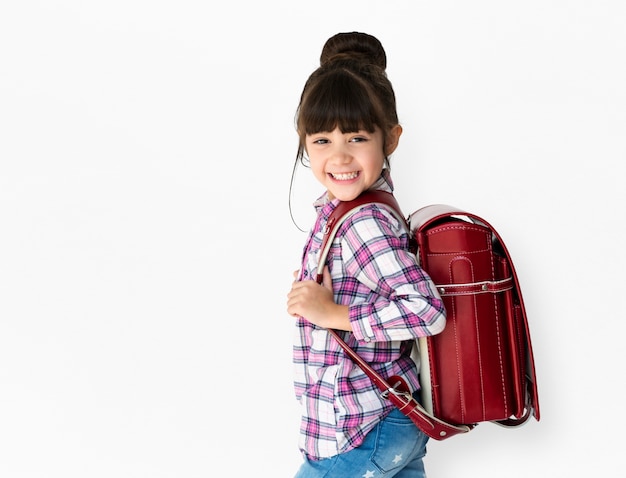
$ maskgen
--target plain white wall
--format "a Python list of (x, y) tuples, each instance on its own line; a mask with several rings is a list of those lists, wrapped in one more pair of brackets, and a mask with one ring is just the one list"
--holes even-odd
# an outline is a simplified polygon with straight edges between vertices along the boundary
[[(288, 217), (288, 188), (296, 146), (293, 117), (303, 83), (316, 66), (323, 42), (336, 32), (358, 30), (376, 34), (388, 51), (388, 73), (395, 86), (404, 135), (392, 163), (398, 198), (407, 210), (440, 201), (471, 210), (489, 220), (504, 237), (517, 266), (528, 311), (537, 366), (542, 418), (513, 431), (484, 423), (468, 435), (430, 444), (426, 463), (431, 477), (617, 476), (622, 470), (620, 412), (625, 389), (620, 299), (623, 291), (623, 163), (626, 158), (626, 4), (619, 1), (404, 1), (232, 2), (117, 0), (98, 2), (25, 0), (0, 5), (0, 477), (123, 477), (292, 476), (300, 461), (297, 446), (298, 409), (291, 387), (291, 320), (285, 312), (285, 297), (305, 238)], [(292, 201), (297, 222), (306, 229), (311, 218), (310, 202), (320, 193), (305, 169), (299, 172)]]

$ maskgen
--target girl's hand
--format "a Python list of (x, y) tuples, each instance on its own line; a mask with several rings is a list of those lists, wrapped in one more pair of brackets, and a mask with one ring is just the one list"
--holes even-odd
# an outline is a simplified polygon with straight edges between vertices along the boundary
[(323, 271), (323, 281), (321, 285), (314, 280), (296, 281), (292, 282), (292, 288), (288, 294), (287, 309), (288, 313), (295, 317), (301, 317), (310, 322), (321, 327), (352, 331), (351, 330), (348, 311), (348, 306), (340, 305), (334, 302), (332, 287), (332, 280), (327, 266)]

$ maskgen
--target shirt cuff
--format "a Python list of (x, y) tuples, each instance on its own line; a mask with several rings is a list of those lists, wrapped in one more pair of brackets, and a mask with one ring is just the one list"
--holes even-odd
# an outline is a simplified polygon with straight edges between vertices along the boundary
[(375, 338), (375, 334), (368, 319), (371, 313), (371, 307), (367, 304), (349, 305), (349, 318), (353, 333), (356, 339), (361, 342), (369, 343)]

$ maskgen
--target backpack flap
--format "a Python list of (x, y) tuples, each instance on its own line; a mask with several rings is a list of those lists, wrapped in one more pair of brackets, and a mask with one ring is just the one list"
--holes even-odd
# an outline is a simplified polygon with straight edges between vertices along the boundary
[(433, 280), (444, 302), (448, 316), (446, 327), (439, 335), (418, 339), (421, 366), (422, 396), (426, 410), (443, 420), (458, 424), (473, 424), (484, 421), (490, 421), (507, 426), (521, 426), (532, 414), (539, 421), (539, 409), (534, 362), (526, 314), (516, 273), (510, 256), (500, 236), (486, 221), (474, 215), (447, 205), (430, 205), (416, 211), (409, 218), (410, 229), (417, 245), (420, 264)]

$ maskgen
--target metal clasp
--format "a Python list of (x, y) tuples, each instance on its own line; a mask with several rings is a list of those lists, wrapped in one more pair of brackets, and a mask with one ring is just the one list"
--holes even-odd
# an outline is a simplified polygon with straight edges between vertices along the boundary
[(412, 398), (411, 393), (403, 391), (397, 389), (398, 386), (402, 384), (402, 382), (398, 380), (393, 386), (382, 392), (381, 392), (380, 396), (384, 399), (388, 399), (390, 393), (398, 397), (404, 398), (406, 400), (411, 400)]

